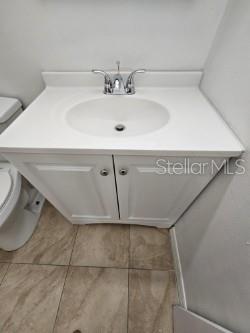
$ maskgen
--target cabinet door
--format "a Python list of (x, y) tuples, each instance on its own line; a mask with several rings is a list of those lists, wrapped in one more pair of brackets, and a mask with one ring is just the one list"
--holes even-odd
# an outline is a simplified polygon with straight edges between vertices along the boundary
[[(185, 174), (174, 174), (173, 170), (168, 169), (166, 174), (162, 174), (164, 170), (159, 161), (169, 161), (172, 166), (170, 168), (177, 163), (182, 163), (183, 167), (185, 160), (182, 158), (158, 158), (142, 156), (115, 156), (115, 165), (117, 184), (120, 213), (120, 219), (141, 224), (155, 225), (161, 227), (168, 227), (173, 225), (195, 198), (214, 176), (211, 171), (210, 162), (212, 160), (202, 158), (200, 159), (189, 159), (189, 166), (186, 166)], [(204, 174), (192, 174), (199, 170), (189, 170), (190, 166), (196, 162), (201, 163), (208, 163), (207, 168), (204, 168)], [(216, 159), (218, 165), (220, 165), (220, 159)], [(197, 163), (196, 168), (200, 166)]]
[[(72, 155), (64, 155), (22, 154), (18, 156), (14, 154), (8, 156), (24, 176), (50, 201), (61, 211), (64, 216), (74, 223), (89, 222), (99, 220), (108, 220), (119, 219), (116, 190), (112, 156)], [(108, 170), (108, 175), (100, 175), (103, 169)]]

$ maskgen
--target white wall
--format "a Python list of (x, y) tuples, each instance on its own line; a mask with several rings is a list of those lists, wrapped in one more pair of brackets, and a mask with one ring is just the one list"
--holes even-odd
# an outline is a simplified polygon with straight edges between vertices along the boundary
[(0, 95), (16, 96), (28, 103), (41, 91), (42, 85), (40, 74), (41, 70), (88, 70), (94, 67), (112, 68), (115, 61), (120, 58), (123, 66), (132, 68), (143, 67), (151, 69), (201, 69), (204, 65), (218, 26), (228, 0), (90, 0), (10, 0), (12, 1), (0, 1)]
[(176, 230), (183, 272), (188, 308), (238, 333), (250, 333), (250, 247), (245, 243), (250, 242), (250, 94), (250, 0), (231, 0), (224, 20), (206, 66), (205, 75), (202, 85), (203, 90), (216, 106), (243, 142), (247, 150), (243, 157), (246, 161), (247, 173), (243, 176), (230, 176), (220, 175), (208, 187), (177, 224)]

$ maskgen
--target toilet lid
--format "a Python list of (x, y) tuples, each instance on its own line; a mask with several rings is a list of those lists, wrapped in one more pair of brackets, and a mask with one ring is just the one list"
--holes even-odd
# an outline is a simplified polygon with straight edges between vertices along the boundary
[(10, 174), (8, 169), (2, 169), (4, 170), (0, 170), (0, 210), (7, 200), (12, 188), (12, 178)]

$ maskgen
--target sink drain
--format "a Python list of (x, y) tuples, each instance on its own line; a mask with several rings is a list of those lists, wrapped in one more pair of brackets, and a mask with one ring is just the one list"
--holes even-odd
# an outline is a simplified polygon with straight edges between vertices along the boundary
[(115, 130), (119, 132), (121, 132), (125, 130), (126, 128), (123, 124), (119, 124), (115, 126)]

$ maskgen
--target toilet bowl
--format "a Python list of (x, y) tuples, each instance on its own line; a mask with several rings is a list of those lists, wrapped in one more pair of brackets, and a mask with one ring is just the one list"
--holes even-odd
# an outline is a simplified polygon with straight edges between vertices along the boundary
[[(13, 251), (23, 246), (32, 235), (38, 222), (44, 201), (43, 196), (26, 181), (22, 178), (17, 169), (13, 166), (0, 155), (0, 248), (7, 251)], [(0, 97), (0, 135), (17, 117), (22, 111), (21, 104), (17, 99), (5, 98)]]

